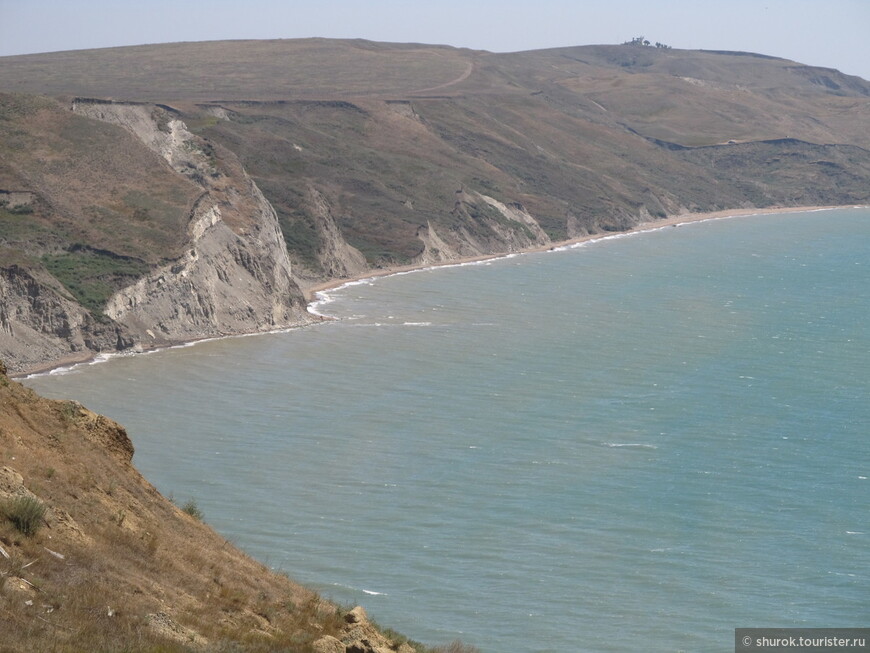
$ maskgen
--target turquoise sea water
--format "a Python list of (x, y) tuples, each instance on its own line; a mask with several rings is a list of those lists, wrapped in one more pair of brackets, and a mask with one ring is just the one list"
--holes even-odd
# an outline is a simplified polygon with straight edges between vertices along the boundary
[(253, 555), (340, 602), (363, 605), (377, 621), (431, 644), (459, 638), (485, 651), (732, 651), (735, 626), (867, 627), (870, 614), (870, 210), (854, 209), (712, 221), (600, 241), (573, 249), (383, 278), (335, 290), (316, 309), (342, 320), (286, 333), (214, 341), (33, 378), (27, 383), (48, 395), (74, 398), (125, 423), (135, 443), (135, 465), (166, 494), (196, 499), (212, 526)]

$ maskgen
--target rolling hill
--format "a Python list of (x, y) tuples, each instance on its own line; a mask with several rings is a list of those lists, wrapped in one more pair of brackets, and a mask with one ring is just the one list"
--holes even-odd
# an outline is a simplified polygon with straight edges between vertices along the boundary
[[(638, 45), (587, 46), (505, 54), (427, 45), (307, 39), (169, 44), (0, 58), (0, 244), (4, 249), (5, 293), (21, 298), (22, 287), (35, 283), (47, 294), (38, 311), (33, 301), (18, 301), (19, 328), (0, 313), (0, 335), (39, 322), (40, 355), (26, 361), (8, 343), (0, 349), (15, 370), (97, 350), (157, 345), (202, 336), (304, 323), (302, 292), (314, 284), (388, 266), (424, 264), (540, 246), (591, 233), (624, 230), (644, 221), (686, 213), (753, 207), (862, 204), (868, 202), (870, 82), (837, 72), (753, 53), (672, 50)], [(196, 266), (198, 300), (172, 313), (191, 288), (176, 289), (169, 304), (160, 297)], [(281, 243), (270, 242), (269, 262), (260, 264), (264, 218)], [(190, 247), (207, 222), (209, 231), (225, 229), (218, 243)], [(275, 278), (291, 276), (275, 306)], [(214, 258), (243, 245), (248, 254)], [(246, 282), (235, 283), (234, 265), (242, 267)], [(63, 305), (47, 317), (44, 304)], [(68, 324), (45, 335), (46, 324)], [(225, 306), (242, 302), (244, 310), (226, 311)]]
[[(870, 82), (833, 71), (751, 53), (671, 50), (633, 45), (592, 46), (503, 54), (436, 46), (308, 39), (169, 44), (0, 58), (0, 356), (16, 374), (108, 352), (138, 350), (199, 338), (286, 328), (317, 319), (305, 312), (305, 292), (316, 284), (398, 265), (419, 265), (520, 250), (687, 213), (780, 206), (867, 204), (870, 196)], [(0, 362), (0, 607), (4, 629), (0, 650), (266, 650), (409, 652), (426, 648), (381, 634), (359, 609), (343, 611), (246, 557), (199, 521), (195, 504), (181, 509), (159, 495), (132, 467), (133, 447), (122, 427), (74, 403), (44, 400), (11, 379)], [(458, 643), (441, 651), (472, 650)]]

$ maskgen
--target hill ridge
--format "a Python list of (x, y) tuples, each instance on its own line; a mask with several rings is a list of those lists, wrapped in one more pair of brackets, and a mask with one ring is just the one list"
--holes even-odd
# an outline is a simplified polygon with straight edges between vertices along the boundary
[[(0, 75), (0, 249), (8, 254), (0, 291), (15, 310), (0, 314), (0, 353), (19, 371), (62, 358), (305, 322), (302, 294), (315, 285), (373, 270), (509, 252), (686, 213), (773, 206), (856, 205), (870, 202), (870, 135), (863, 127), (870, 104), (870, 81), (766, 55), (665, 49), (632, 45), (591, 45), (503, 54), (423, 44), (389, 44), (357, 40), (305, 39), (185, 43), (6, 57)], [(231, 280), (230, 260), (256, 281), (257, 288), (204, 294), (176, 317), (168, 287), (191, 287), (183, 271), (206, 265), (214, 290)], [(33, 325), (39, 360), (25, 358), (15, 339)], [(283, 292), (261, 272), (272, 267), (277, 259), (292, 281)], [(221, 244), (197, 247), (192, 233), (214, 234), (218, 222), (226, 226)], [(114, 255), (138, 258), (147, 268), (120, 265)], [(272, 303), (279, 294), (287, 312), (279, 318)], [(11, 200), (11, 192), (30, 194), (23, 205)], [(276, 235), (269, 246), (251, 230)], [(26, 316), (14, 327), (11, 315)]]

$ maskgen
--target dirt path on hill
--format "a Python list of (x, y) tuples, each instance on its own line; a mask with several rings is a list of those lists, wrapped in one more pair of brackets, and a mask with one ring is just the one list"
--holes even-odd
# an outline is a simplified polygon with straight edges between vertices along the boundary
[(474, 68), (474, 62), (469, 62), (465, 71), (457, 78), (449, 82), (433, 87), (425, 89), (413, 91), (410, 93), (413, 94), (426, 93), (443, 89), (462, 82), (466, 80), (472, 73)]

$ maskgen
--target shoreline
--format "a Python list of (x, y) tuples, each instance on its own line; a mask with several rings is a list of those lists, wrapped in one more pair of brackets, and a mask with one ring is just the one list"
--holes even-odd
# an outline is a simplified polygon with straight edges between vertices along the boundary
[(311, 306), (318, 301), (317, 294), (366, 280), (443, 267), (466, 265), (524, 254), (544, 253), (573, 247), (583, 243), (658, 230), (665, 228), (713, 220), (793, 213), (801, 213), (841, 209), (868, 208), (862, 205), (827, 205), (820, 206), (784, 207), (733, 209), (699, 213), (686, 213), (641, 223), (625, 231), (604, 232), (586, 235), (538, 246), (507, 252), (466, 257), (445, 261), (372, 269), (351, 277), (332, 279), (301, 288), (306, 302), (306, 309), (311, 321), (268, 330), (215, 335), (147, 347), (140, 345), (127, 351), (103, 352), (92, 354), (70, 354), (19, 373), (9, 374), (9, 378), (19, 381), (35, 376), (50, 374), (54, 371), (66, 368), (73, 369), (79, 366), (93, 364), (101, 358), (108, 360), (116, 356), (129, 356), (146, 354), (169, 349), (189, 346), (212, 340), (270, 334), (284, 332), (337, 319), (311, 311)]
[[(423, 270), (436, 269), (440, 267), (457, 266), (493, 260), (518, 255), (541, 253), (569, 248), (580, 244), (609, 238), (653, 231), (658, 229), (714, 220), (793, 213), (801, 213), (841, 209), (868, 208), (862, 205), (822, 205), (816, 206), (727, 209), (717, 211), (698, 213), (685, 213), (658, 220), (643, 222), (625, 231), (601, 232), (577, 237), (544, 245), (495, 254), (484, 254), (431, 263), (413, 264), (374, 269), (354, 276), (315, 283), (302, 289), (308, 306), (317, 301), (317, 294), (362, 281)], [(316, 317), (331, 318), (314, 314)]]

